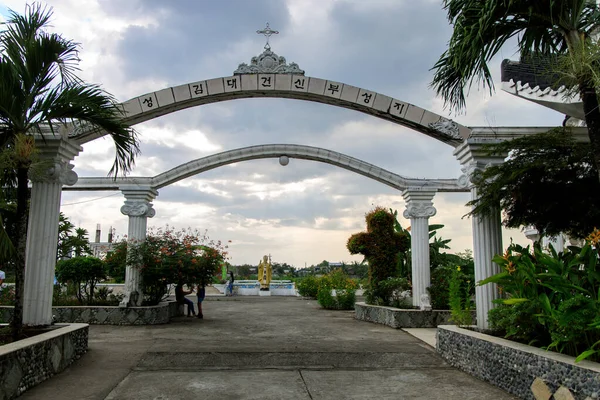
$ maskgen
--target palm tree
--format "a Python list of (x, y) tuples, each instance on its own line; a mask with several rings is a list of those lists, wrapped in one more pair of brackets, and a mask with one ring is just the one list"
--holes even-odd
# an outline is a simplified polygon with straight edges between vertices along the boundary
[(27, 5), (24, 17), (11, 11), (4, 31), (0, 32), (0, 147), (12, 153), (12, 169), (16, 172), (17, 202), (17, 232), (13, 240), (16, 250), (16, 291), (13, 324), (13, 334), (18, 335), (22, 325), (22, 301), (26, 243), (29, 192), (28, 187), (28, 172), (35, 163), (35, 143), (34, 136), (48, 130), (54, 132), (60, 126), (87, 127), (106, 131), (113, 139), (116, 149), (115, 161), (109, 175), (129, 171), (133, 166), (135, 157), (139, 152), (138, 142), (134, 131), (121, 123), (122, 113), (114, 98), (98, 86), (84, 83), (76, 76), (78, 44), (57, 34), (45, 32), (53, 11), (38, 4)]
[(447, 11), (449, 21), (454, 27), (448, 48), (433, 67), (435, 72), (432, 85), (451, 110), (459, 111), (465, 107), (465, 89), (469, 88), (475, 78), (492, 92), (494, 87), (488, 63), (509, 39), (516, 36), (518, 41), (518, 49), (522, 59), (541, 57), (558, 57), (566, 60), (570, 70), (562, 73), (573, 77), (572, 86), (576, 86), (582, 101), (591, 144), (597, 168), (600, 174), (600, 112), (594, 76), (598, 68), (597, 61), (587, 65), (582, 65), (585, 55), (597, 50), (589, 50), (597, 45), (591, 36), (600, 26), (600, 12), (595, 0), (444, 0), (444, 7)]

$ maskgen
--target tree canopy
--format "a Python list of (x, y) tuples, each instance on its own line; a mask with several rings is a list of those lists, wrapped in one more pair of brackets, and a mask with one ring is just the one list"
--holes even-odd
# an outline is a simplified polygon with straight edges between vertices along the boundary
[(475, 178), (479, 198), (468, 203), (473, 206), (472, 214), (486, 214), (500, 205), (503, 211), (503, 223), (506, 227), (517, 228), (530, 225), (535, 227), (542, 235), (554, 235), (564, 232), (573, 237), (581, 238), (586, 236), (596, 227), (600, 226), (600, 185), (592, 151), (588, 144), (577, 142), (569, 132), (558, 129), (550, 132), (516, 139), (489, 147), (491, 153), (509, 153), (508, 159), (502, 164), (488, 167)]

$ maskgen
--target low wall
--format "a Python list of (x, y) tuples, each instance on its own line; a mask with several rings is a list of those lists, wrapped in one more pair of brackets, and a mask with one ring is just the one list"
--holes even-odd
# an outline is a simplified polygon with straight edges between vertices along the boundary
[[(357, 302), (355, 305), (355, 319), (370, 322), (386, 325), (395, 328), (434, 328), (440, 325), (450, 324), (450, 311), (444, 310), (423, 311), (416, 309), (401, 309), (390, 307), (370, 305), (363, 302)], [(475, 312), (473, 312), (473, 319), (475, 322)]]
[[(179, 309), (175, 301), (161, 303), (155, 306), (135, 307), (123, 308), (116, 306), (88, 306), (52, 307), (52, 311), (55, 323), (84, 323), (96, 325), (148, 325), (165, 324), (169, 322), (170, 318), (179, 315)], [(8, 323), (12, 319), (13, 307), (2, 306), (0, 309), (0, 322)]]
[[(260, 282), (253, 280), (240, 280), (234, 282), (234, 294), (241, 296), (260, 296)], [(270, 290), (270, 295), (275, 296), (297, 296), (295, 283), (290, 281), (271, 281), (269, 286)], [(220, 293), (224, 294), (226, 290), (226, 284), (213, 284), (212, 286), (217, 289)]]
[(13, 399), (32, 387), (62, 371), (88, 350), (88, 324), (55, 324), (59, 328), (13, 343), (0, 346), (0, 399)]
[(450, 365), (497, 386), (523, 399), (549, 399), (553, 394), (555, 398), (583, 400), (589, 398), (600, 398), (600, 364), (584, 360), (576, 364), (573, 357), (567, 356), (454, 326), (439, 326), (437, 334), (437, 351)]

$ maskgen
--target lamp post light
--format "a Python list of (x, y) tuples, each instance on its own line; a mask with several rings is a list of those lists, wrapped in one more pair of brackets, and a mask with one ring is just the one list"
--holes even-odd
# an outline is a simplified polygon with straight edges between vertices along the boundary
[(279, 162), (281, 166), (285, 166), (289, 164), (289, 157), (285, 155), (283, 155), (279, 157)]

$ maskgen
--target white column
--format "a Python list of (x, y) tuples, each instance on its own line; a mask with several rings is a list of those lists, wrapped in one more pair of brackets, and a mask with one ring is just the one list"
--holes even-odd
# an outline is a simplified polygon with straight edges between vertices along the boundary
[[(500, 272), (499, 266), (492, 262), (493, 257), (503, 253), (500, 210), (498, 209), (489, 215), (483, 216), (473, 216), (472, 219), (474, 250), (475, 276), (475, 281), (478, 282)], [(476, 297), (477, 327), (484, 329), (488, 329), (489, 325), (487, 319), (489, 310), (496, 306), (493, 301), (500, 297), (496, 283), (490, 283), (483, 286), (475, 286)], [(477, 198), (477, 190), (472, 188), (471, 193), (472, 200)]]
[(43, 325), (48, 325), (52, 323), (52, 308), (53, 282), (56, 260), (61, 192), (63, 184), (72, 185), (76, 183), (78, 178), (69, 162), (82, 150), (80, 146), (63, 137), (46, 135), (43, 140), (36, 138), (36, 145), (40, 159), (39, 166), (47, 163), (49, 167), (41, 171), (34, 168), (30, 174), (30, 179), (32, 183), (26, 247), (26, 264), (24, 280), (23, 307), (23, 323), (30, 326)]
[[(124, 204), (121, 208), (121, 213), (129, 217), (128, 230), (128, 250), (140, 242), (145, 240), (147, 227), (147, 218), (151, 218), (156, 214), (150, 202), (159, 194), (156, 190), (148, 187), (122, 187), (120, 188), (126, 199)], [(140, 287), (141, 279), (138, 263), (128, 257), (126, 270), (125, 287), (125, 296), (120, 305), (121, 307), (136, 306), (140, 306), (143, 299), (143, 294)]]
[[(430, 261), (429, 238), (429, 218), (436, 214), (436, 210), (433, 206), (432, 200), (436, 192), (429, 189), (422, 189), (418, 187), (410, 187), (402, 192), (406, 205), (406, 209), (402, 215), (406, 218), (410, 218), (411, 224), (411, 257), (412, 279), (413, 306), (421, 307), (422, 295), (428, 295), (426, 288), (430, 286)], [(426, 305), (430, 304), (427, 300)]]
[[(492, 211), (489, 215), (472, 217), (473, 240), (474, 246), (473, 250), (475, 269), (475, 281), (478, 282), (500, 272), (499, 266), (491, 261), (496, 254), (503, 254), (500, 208)], [(459, 179), (459, 184), (471, 189), (471, 199), (474, 200), (478, 198), (477, 190), (474, 185), (478, 173), (490, 165), (504, 162), (504, 154), (490, 156), (485, 148), (486, 144), (491, 143), (484, 140), (469, 139), (455, 149), (454, 154), (463, 166), (462, 170), (464, 174)], [(488, 329), (488, 311), (497, 306), (492, 302), (500, 296), (496, 284), (487, 284), (483, 286), (476, 286), (477, 326), (482, 329)]]

